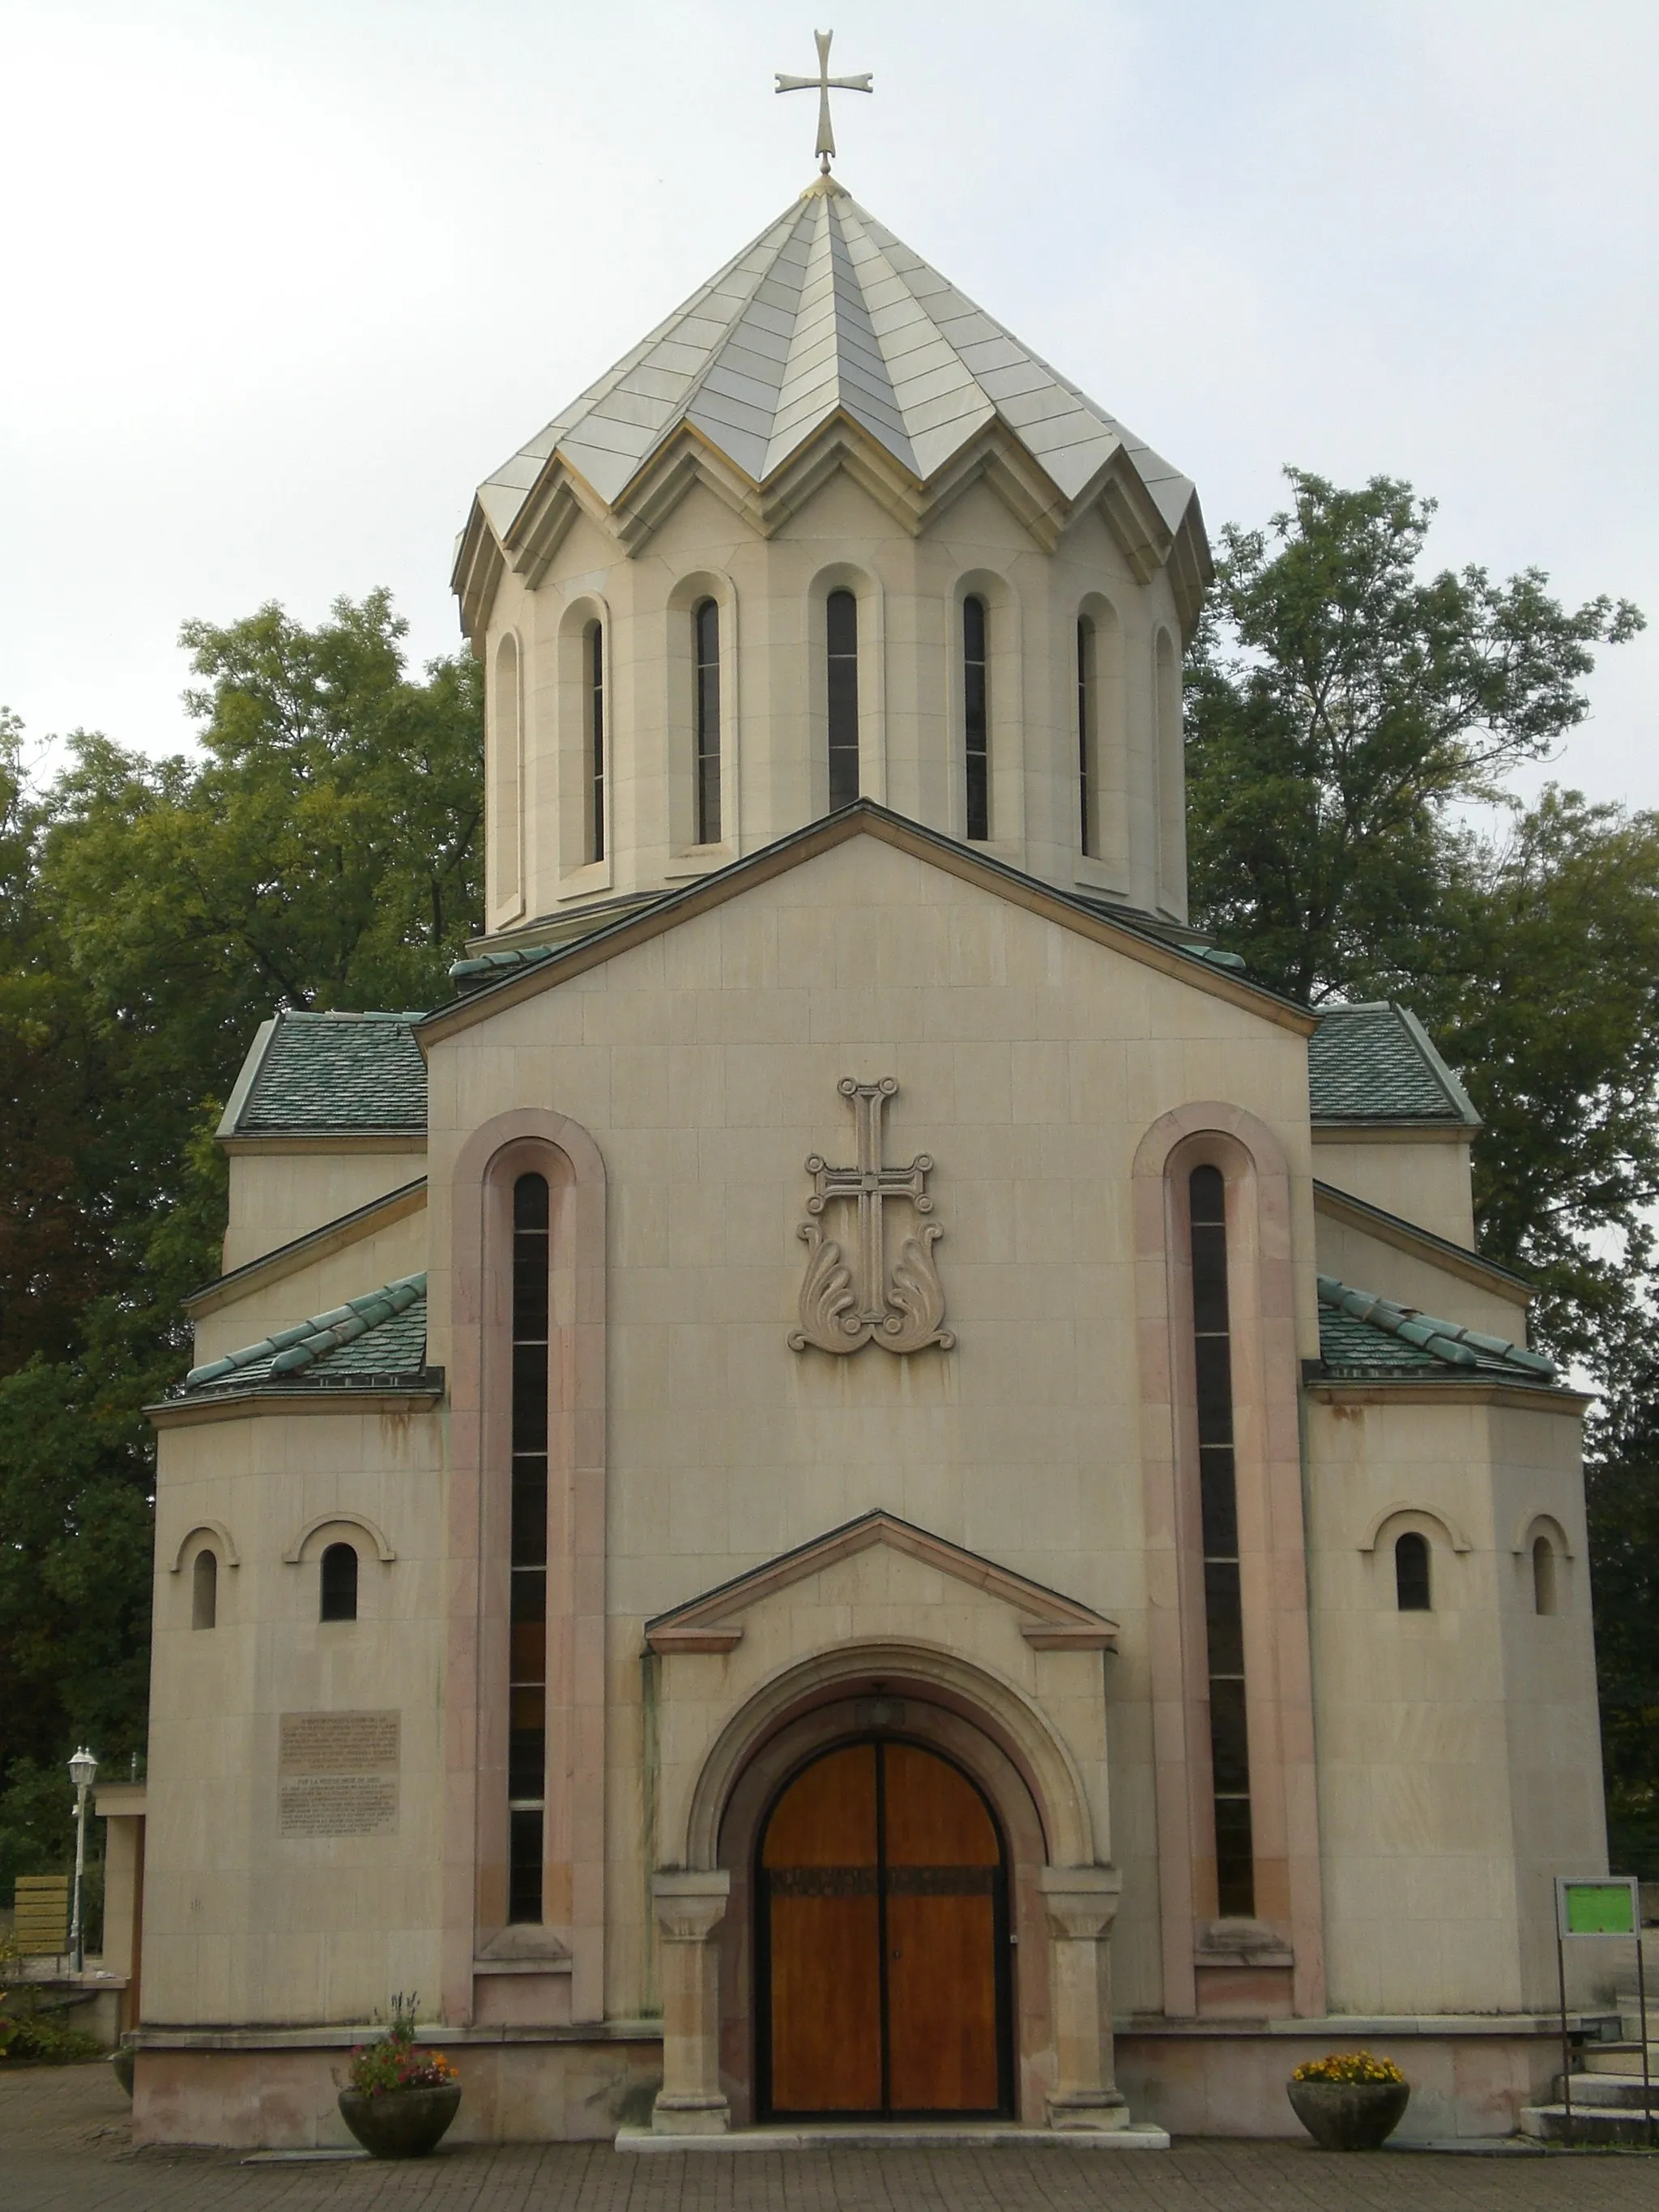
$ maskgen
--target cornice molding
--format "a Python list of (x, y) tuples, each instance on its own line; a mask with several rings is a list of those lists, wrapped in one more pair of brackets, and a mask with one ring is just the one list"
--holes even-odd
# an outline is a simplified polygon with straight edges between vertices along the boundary
[(441, 1379), (428, 1386), (394, 1389), (277, 1389), (261, 1388), (157, 1402), (143, 1408), (157, 1431), (270, 1415), (415, 1413), (434, 1411), (441, 1405), (444, 1393)]
[(1594, 1402), (1591, 1395), (1559, 1386), (1516, 1384), (1496, 1381), (1391, 1379), (1381, 1376), (1358, 1380), (1311, 1376), (1304, 1381), (1304, 1394), (1316, 1400), (1334, 1405), (1487, 1405), (1577, 1418)]
[(303, 1154), (423, 1153), (427, 1148), (426, 1133), (404, 1129), (380, 1131), (354, 1127), (340, 1129), (298, 1128), (222, 1138), (218, 1141), (227, 1153), (233, 1156)]

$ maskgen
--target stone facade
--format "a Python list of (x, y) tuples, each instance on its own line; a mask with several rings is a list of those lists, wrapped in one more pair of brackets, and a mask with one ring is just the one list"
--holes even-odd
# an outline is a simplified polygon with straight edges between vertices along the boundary
[[(137, 2124), (149, 2140), (330, 2141), (337, 2054), (396, 1990), (418, 1989), (468, 2081), (463, 2133), (715, 2132), (763, 2118), (762, 1837), (780, 1790), (829, 1746), (890, 1736), (953, 1765), (992, 1811), (1004, 1860), (1008, 2119), (1110, 2135), (1133, 2122), (1279, 2132), (1288, 2063), (1357, 2034), (1408, 2040), (1438, 2129), (1483, 2132), (1534, 2093), (1553, 1978), (1547, 1876), (1604, 1864), (1577, 1427), (1582, 1405), (1523, 1345), (1526, 1288), (1472, 1250), (1467, 1100), (1425, 1040), (1385, 1008), (1329, 1026), (1214, 961), (1186, 929), (1178, 753), (1158, 673), (1195, 608), (1196, 506), (1095, 410), (1103, 457), (1082, 482), (1000, 416), (900, 498), (896, 433), (841, 402), (806, 425), (769, 503), (695, 423), (668, 422), (626, 492), (601, 497), (550, 434), (512, 511), (482, 497), (458, 573), (490, 688), (490, 929), (436, 1012), (269, 1025), (225, 1118), (233, 1188), (225, 1278), (194, 1299), (198, 1367), (156, 1415), (161, 1441)], [(1189, 1190), (1202, 1169), (1223, 1186), (1253, 1911), (1223, 1910), (1211, 1701)], [(514, 1740), (514, 1192), (526, 1175), (549, 1189), (545, 1738), (538, 1914), (522, 1909)], [(830, 588), (858, 598), (860, 802), (825, 819), (822, 621)], [(699, 847), (690, 820), (690, 610), (720, 609), (722, 836)], [(990, 836), (969, 839), (961, 811), (961, 606), (972, 592), (989, 609)], [(857, 1229), (848, 1079), (883, 1090), (891, 1236)], [(584, 857), (582, 815), (595, 623), (605, 657), (605, 858)], [(816, 1255), (830, 1315), (875, 1298), (861, 1350), (826, 1352), (800, 1322)], [(860, 276), (878, 337), (896, 269), (912, 305), (935, 296), (891, 241)], [(925, 1260), (944, 1303), (921, 1350), (884, 1349)], [(1098, 750), (1080, 790), (1079, 616), (1092, 620)], [(1394, 1546), (1407, 1533), (1428, 1542), (1431, 1603), (1403, 1611)], [(341, 1551), (354, 1553), (351, 1618), (326, 1614)]]

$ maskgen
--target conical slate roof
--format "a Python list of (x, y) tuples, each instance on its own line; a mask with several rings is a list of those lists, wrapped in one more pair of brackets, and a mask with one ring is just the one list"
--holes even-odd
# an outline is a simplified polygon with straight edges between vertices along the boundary
[(529, 494), (556, 454), (609, 506), (684, 424), (760, 484), (837, 413), (849, 416), (923, 483), (999, 418), (1067, 501), (1078, 498), (1118, 454), (1127, 460), (1173, 536), (1194, 501), (1192, 483), (942, 277), (830, 179), (823, 179), (479, 488), (478, 505), (504, 543)]

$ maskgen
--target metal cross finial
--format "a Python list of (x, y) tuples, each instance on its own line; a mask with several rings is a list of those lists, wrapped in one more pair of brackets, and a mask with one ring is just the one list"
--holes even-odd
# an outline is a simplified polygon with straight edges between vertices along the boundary
[(819, 58), (819, 73), (815, 78), (776, 73), (776, 92), (781, 93), (799, 89), (817, 89), (821, 94), (816, 152), (819, 157), (822, 174), (830, 174), (830, 161), (836, 150), (832, 125), (830, 94), (832, 89), (872, 93), (873, 88), (872, 74), (832, 77), (829, 74), (829, 55), (834, 32), (814, 32)]

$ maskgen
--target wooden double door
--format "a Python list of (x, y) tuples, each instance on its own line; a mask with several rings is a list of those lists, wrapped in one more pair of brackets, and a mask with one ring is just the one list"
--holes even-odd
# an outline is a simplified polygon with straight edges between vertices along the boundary
[(763, 2116), (1005, 2114), (1012, 2111), (1007, 1875), (1001, 1835), (978, 1788), (950, 1761), (915, 1743), (883, 1739), (846, 1743), (814, 1759), (781, 1791), (762, 1832), (757, 1873), (758, 2102)]

